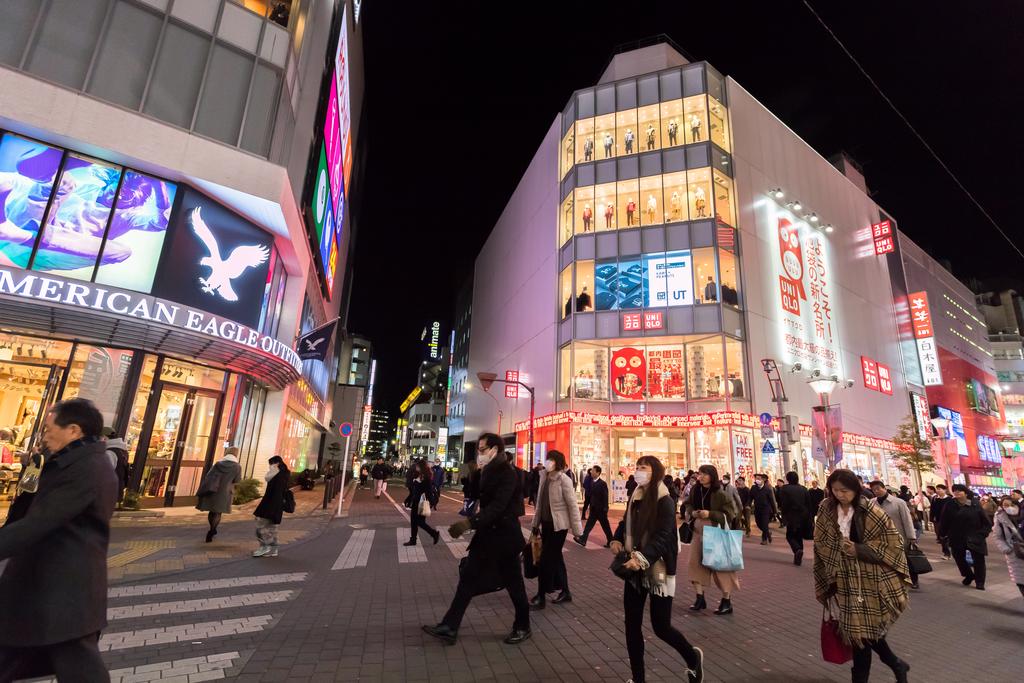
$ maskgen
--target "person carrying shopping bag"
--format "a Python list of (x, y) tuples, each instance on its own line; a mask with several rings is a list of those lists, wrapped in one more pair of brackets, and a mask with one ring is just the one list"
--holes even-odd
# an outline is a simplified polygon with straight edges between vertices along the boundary
[(722, 598), (718, 608), (713, 612), (717, 615), (727, 615), (733, 612), (731, 598), (733, 591), (739, 588), (739, 580), (735, 571), (715, 571), (704, 565), (703, 548), (703, 528), (710, 525), (716, 525), (723, 529), (730, 529), (737, 512), (729, 495), (722, 490), (717, 470), (713, 465), (701, 465), (696, 473), (697, 482), (693, 487), (685, 504), (685, 518), (693, 522), (693, 537), (688, 565), (689, 576), (696, 593), (695, 603), (689, 608), (693, 611), (700, 611), (706, 608), (705, 589), (713, 583), (722, 591)]
[(537, 505), (532, 526), (534, 535), (540, 535), (542, 546), (539, 564), (538, 593), (530, 602), (531, 609), (539, 610), (545, 608), (547, 593), (560, 588), (558, 596), (553, 600), (554, 605), (572, 601), (562, 550), (567, 533), (571, 530), (573, 537), (580, 537), (583, 532), (580, 514), (571, 480), (565, 473), (567, 465), (564, 454), (556, 450), (548, 451), (544, 470), (541, 474)]
[(410, 519), (411, 531), (410, 540), (403, 545), (408, 546), (416, 546), (418, 530), (420, 527), (433, 538), (433, 544), (437, 543), (440, 536), (439, 532), (426, 522), (431, 512), (432, 480), (432, 471), (423, 460), (414, 463), (415, 475), (411, 485), (411, 504)]

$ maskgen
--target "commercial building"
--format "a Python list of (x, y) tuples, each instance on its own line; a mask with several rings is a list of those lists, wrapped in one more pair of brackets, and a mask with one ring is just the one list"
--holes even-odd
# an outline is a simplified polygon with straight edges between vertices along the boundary
[(475, 457), (475, 445), (472, 440), (478, 435), (465, 436), (465, 420), (467, 391), (472, 385), (469, 369), (469, 351), (471, 338), (473, 282), (471, 277), (460, 289), (456, 299), (454, 322), (450, 345), (451, 358), (449, 375), (450, 383), (448, 390), (448, 423), (449, 431), (448, 448), (452, 456), (461, 460)]
[[(712, 462), (723, 472), (782, 474), (785, 467), (778, 409), (761, 361), (774, 360), (787, 398), (782, 411), (792, 417), (790, 459), (808, 480), (837, 459), (864, 476), (914, 484), (891, 457), (899, 423), (913, 415), (911, 392), (925, 394), (914, 347), (901, 340), (900, 303), (893, 284), (904, 275), (889, 262), (896, 249), (895, 226), (868, 195), (854, 165), (837, 168), (820, 156), (735, 82), (705, 63), (690, 63), (668, 43), (661, 43), (615, 55), (598, 84), (575, 92), (553, 122), (476, 261), (469, 377), (482, 370), (535, 387), (534, 461), (553, 448), (566, 452), (575, 468), (597, 463), (619, 476), (630, 473), (639, 455), (658, 455), (672, 474)], [(506, 433), (514, 432), (521, 464), (525, 464), (530, 436), (528, 391), (495, 382), (490, 397), (473, 385), (467, 397), (465, 432), (489, 430), (502, 410)], [(918, 417), (922, 433), (930, 428), (927, 411)], [(500, 267), (501, 278), (483, 277)], [(762, 432), (762, 414), (772, 429)]]
[(369, 437), (366, 442), (365, 459), (373, 459), (380, 457), (387, 457), (390, 441), (394, 433), (394, 424), (390, 413), (387, 409), (379, 408), (372, 408), (369, 431)]
[[(131, 465), (130, 484), (146, 507), (192, 503), (202, 474), (229, 444), (239, 448), (244, 477), (260, 472), (267, 454), (280, 453), (294, 469), (315, 468), (330, 435), (331, 399), (338, 368), (337, 349), (330, 339), (324, 359), (301, 360), (293, 347), (298, 336), (346, 313), (351, 238), (356, 221), (346, 200), (357, 194), (361, 165), (356, 148), (362, 88), (361, 35), (345, 5), (323, 0), (242, 3), (225, 0), (64, 0), (19, 2), (8, 3), (0, 31), (0, 141), (0, 373), (7, 378), (0, 389), (0, 425), (15, 431), (18, 449), (33, 445), (45, 407), (58, 400), (80, 395), (96, 401), (108, 425), (126, 437)], [(325, 137), (335, 161), (325, 177), (316, 170)], [(317, 202), (330, 216), (330, 230), (321, 228)], [(327, 177), (328, 193), (317, 191), (317, 180)]]
[(976, 299), (986, 324), (993, 355), (993, 361), (1007, 429), (1001, 443), (1005, 457), (1003, 464), (1003, 478), (1008, 483), (1014, 479), (1011, 473), (1015, 473), (1017, 483), (1024, 482), (1024, 337), (1021, 332), (1024, 327), (1024, 303), (1016, 290), (1007, 289), (996, 292), (987, 292), (977, 295)]

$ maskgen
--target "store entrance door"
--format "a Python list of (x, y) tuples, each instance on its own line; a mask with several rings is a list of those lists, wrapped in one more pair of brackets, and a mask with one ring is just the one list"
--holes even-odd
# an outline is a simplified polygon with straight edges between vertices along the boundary
[(212, 443), (220, 397), (219, 393), (162, 383), (159, 392), (159, 399), (152, 426), (140, 493), (143, 507), (172, 506), (176, 496), (188, 497), (195, 496)]

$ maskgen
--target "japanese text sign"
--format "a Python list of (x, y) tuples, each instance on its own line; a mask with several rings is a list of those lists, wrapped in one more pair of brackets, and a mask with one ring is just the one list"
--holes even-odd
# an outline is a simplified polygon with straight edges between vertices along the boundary
[(881, 255), (890, 253), (895, 251), (895, 246), (890, 221), (886, 220), (872, 225), (872, 236), (874, 243), (875, 255)]

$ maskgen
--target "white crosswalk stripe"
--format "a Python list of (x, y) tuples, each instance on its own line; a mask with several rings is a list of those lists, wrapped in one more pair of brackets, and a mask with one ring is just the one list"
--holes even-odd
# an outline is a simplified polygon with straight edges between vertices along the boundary
[(199, 599), (148, 603), (108, 608), (107, 613), (108, 620), (112, 620), (194, 612), (243, 607), (287, 601), (293, 597), (294, 591), (287, 590), (275, 592), (249, 593), (240, 595)]
[(258, 616), (164, 627), (104, 633), (99, 642), (100, 651), (114, 651), (172, 643), (201, 641), (214, 638), (262, 631), (274, 619), (270, 614)]
[(359, 529), (354, 530), (331, 569), (335, 570), (350, 569), (356, 567), (366, 567), (375, 532), (374, 530)]
[[(226, 678), (225, 670), (230, 669), (241, 655), (237, 652), (226, 652), (197, 657), (174, 660), (112, 670), (110, 672), (111, 683), (143, 683), (154, 681), (198, 683), (203, 681), (222, 680)], [(42, 679), (41, 683), (55, 683), (56, 679)]]
[(439, 531), (446, 546), (452, 553), (456, 559), (460, 559), (468, 554), (468, 549), (469, 543), (464, 536), (459, 539), (453, 539), (446, 528), (440, 528)]
[(396, 534), (398, 554), (398, 560), (400, 564), (426, 562), (427, 560), (423, 547), (419, 544), (412, 546), (405, 546), (408, 534), (408, 528), (400, 527), (396, 529)]
[(235, 588), (305, 581), (308, 576), (306, 572), (228, 578), (210, 580), (124, 586), (111, 587), (108, 591), (108, 598), (114, 598), (141, 596), (148, 596), (172, 593)]

